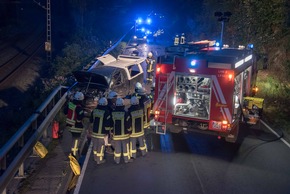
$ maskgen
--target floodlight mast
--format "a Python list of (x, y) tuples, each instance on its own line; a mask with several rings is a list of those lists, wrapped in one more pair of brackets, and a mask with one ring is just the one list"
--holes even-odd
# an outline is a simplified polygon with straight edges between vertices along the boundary
[(215, 12), (214, 16), (217, 17), (219, 22), (221, 22), (221, 31), (220, 44), (221, 49), (223, 46), (223, 40), (224, 28), (225, 22), (229, 22), (230, 16), (233, 14), (230, 12)]
[(52, 56), (51, 51), (51, 7), (50, 0), (46, 0), (46, 6), (41, 5), (41, 3), (36, 1), (37, 0), (33, 0), (34, 2), (35, 3), (39, 5), (41, 7), (46, 10), (46, 35), (45, 50), (47, 54), (47, 63), (51, 64), (51, 54)]

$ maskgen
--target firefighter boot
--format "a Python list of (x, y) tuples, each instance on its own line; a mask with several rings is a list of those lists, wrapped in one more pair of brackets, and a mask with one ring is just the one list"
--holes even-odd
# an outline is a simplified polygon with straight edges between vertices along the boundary
[(98, 165), (102, 164), (106, 162), (106, 159), (104, 159), (99, 162), (97, 162)]
[(112, 146), (106, 146), (106, 153), (109, 154), (114, 154), (114, 152), (112, 148), (110, 147)]

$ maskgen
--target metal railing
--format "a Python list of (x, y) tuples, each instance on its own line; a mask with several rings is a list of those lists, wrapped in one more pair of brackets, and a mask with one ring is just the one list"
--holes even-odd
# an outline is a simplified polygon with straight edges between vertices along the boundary
[(6, 188), (10, 181), (14, 178), (17, 172), (19, 177), (24, 177), (24, 163), (26, 159), (30, 156), (33, 150), (34, 145), (39, 139), (47, 137), (49, 127), (57, 114), (60, 110), (67, 100), (67, 87), (59, 86), (49, 96), (21, 127), (0, 150), (0, 193), (5, 194), (6, 192)]

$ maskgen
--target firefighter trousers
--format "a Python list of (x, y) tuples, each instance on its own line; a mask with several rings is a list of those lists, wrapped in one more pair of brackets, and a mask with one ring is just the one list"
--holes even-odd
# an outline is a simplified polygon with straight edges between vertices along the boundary
[(105, 143), (104, 138), (98, 138), (92, 137), (93, 146), (93, 150), (94, 160), (98, 163), (96, 164), (100, 164), (104, 159), (104, 157)]
[(114, 159), (114, 160), (118, 165), (120, 162), (121, 156), (123, 153), (124, 162), (127, 163), (129, 162), (130, 158), (130, 152), (129, 145), (130, 139), (128, 138), (129, 139), (121, 140), (114, 140), (115, 144)]
[(136, 159), (137, 152), (137, 148), (136, 145), (138, 141), (139, 144), (139, 148), (141, 152), (142, 156), (145, 156), (148, 151), (147, 148), (146, 139), (145, 141), (145, 136), (143, 135), (144, 136), (136, 137), (130, 137), (130, 156), (135, 159)]
[(75, 157), (79, 157), (79, 149), (80, 141), (81, 133), (71, 133), (72, 135), (72, 141), (71, 152)]

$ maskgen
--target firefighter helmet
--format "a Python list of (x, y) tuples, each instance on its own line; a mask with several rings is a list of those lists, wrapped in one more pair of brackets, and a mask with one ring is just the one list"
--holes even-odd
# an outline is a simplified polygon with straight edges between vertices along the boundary
[(142, 89), (142, 84), (139, 82), (138, 81), (135, 85), (135, 90), (139, 90)]
[(76, 100), (81, 100), (79, 101), (84, 100), (84, 94), (81, 92), (76, 92), (74, 96), (75, 101)]
[(99, 105), (104, 106), (108, 105), (108, 102), (106, 98), (104, 97), (100, 98), (100, 100), (98, 102)]
[(110, 91), (108, 95), (108, 99), (118, 98), (117, 97), (118, 94), (114, 91)]
[(151, 52), (150, 52), (147, 54), (148, 58), (152, 58), (153, 57), (153, 53)]
[(132, 96), (134, 97), (131, 97), (130, 101), (131, 105), (139, 105), (139, 100), (136, 96)]
[(116, 106), (124, 106), (124, 100), (121, 98), (117, 98), (116, 102)]

